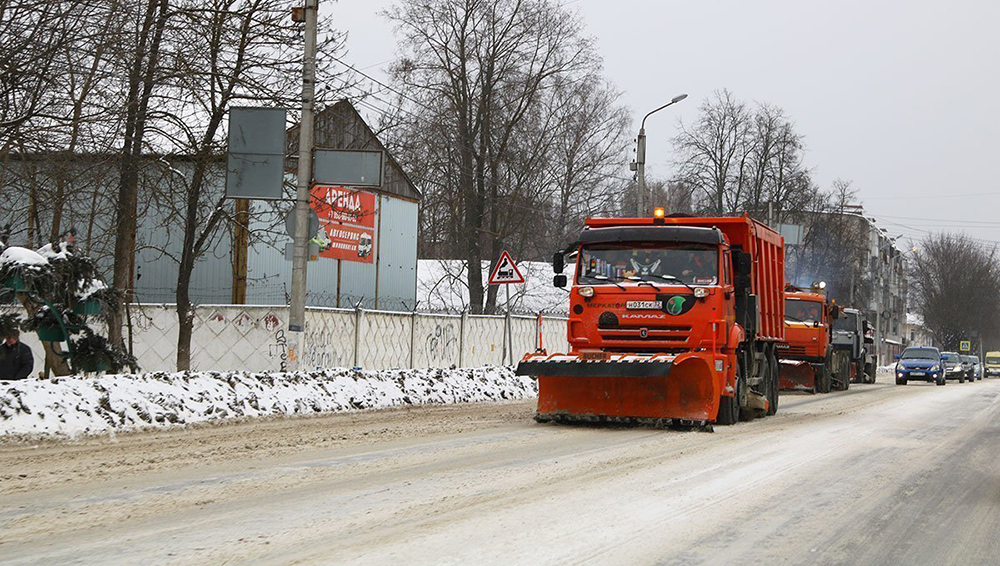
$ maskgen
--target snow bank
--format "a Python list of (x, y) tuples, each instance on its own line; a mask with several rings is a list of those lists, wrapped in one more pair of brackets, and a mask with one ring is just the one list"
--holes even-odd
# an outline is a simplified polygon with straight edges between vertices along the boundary
[(157, 373), (0, 382), (0, 439), (39, 435), (70, 436), (153, 427), (164, 427), (239, 417), (306, 414), (385, 408), (409, 405), (496, 401), (529, 398), (537, 395), (537, 384), (531, 378), (514, 375), (512, 369), (501, 367), (481, 368), (365, 371), (336, 368), (312, 372), (286, 373), (212, 372), (182, 373)]

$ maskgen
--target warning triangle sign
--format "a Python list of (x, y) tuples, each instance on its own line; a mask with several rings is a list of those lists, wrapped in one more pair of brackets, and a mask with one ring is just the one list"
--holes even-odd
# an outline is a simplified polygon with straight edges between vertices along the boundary
[(525, 279), (506, 250), (502, 253), (489, 279), (489, 285), (525, 283)]

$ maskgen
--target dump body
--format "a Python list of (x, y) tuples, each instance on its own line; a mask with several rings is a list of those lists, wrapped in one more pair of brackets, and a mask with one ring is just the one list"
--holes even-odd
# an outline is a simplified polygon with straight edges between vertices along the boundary
[(777, 374), (775, 346), (784, 339), (784, 257), (782, 236), (748, 217), (675, 217), (663, 218), (588, 219), (578, 241), (567, 254), (576, 254), (576, 277), (569, 295), (568, 354), (549, 355), (543, 352), (527, 355), (518, 368), (518, 374), (539, 376), (538, 420), (664, 419), (674, 421), (713, 422), (719, 418), (720, 403), (729, 403), (724, 421), (732, 418), (732, 402), (745, 410), (774, 411), (777, 401)]

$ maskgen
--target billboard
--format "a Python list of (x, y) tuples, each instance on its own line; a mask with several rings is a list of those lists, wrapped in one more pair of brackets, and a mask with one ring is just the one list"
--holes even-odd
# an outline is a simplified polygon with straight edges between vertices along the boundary
[(326, 185), (315, 185), (312, 189), (311, 205), (319, 220), (319, 228), (311, 241), (319, 246), (319, 257), (323, 258), (370, 263), (374, 261), (374, 239), (376, 211), (376, 195), (349, 187)]

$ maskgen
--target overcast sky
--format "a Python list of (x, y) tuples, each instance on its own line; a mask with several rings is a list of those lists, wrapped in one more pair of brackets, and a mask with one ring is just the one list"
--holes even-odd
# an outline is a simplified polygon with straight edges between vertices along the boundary
[[(866, 209), (891, 233), (919, 239), (928, 230), (964, 230), (976, 238), (1000, 241), (1000, 186), (992, 169), (1000, 143), (1000, 75), (998, 71), (1000, 4), (997, 0), (906, 1), (848, 0), (829, 2), (795, 0), (659, 1), (619, 0), (576, 0), (563, 3), (582, 16), (604, 62), (606, 75), (623, 93), (622, 102), (631, 109), (637, 127), (642, 115), (681, 92), (691, 97), (647, 121), (649, 175), (665, 177), (672, 173), (670, 139), (676, 133), (677, 119), (693, 120), (699, 104), (716, 89), (729, 88), (740, 100), (765, 102), (783, 107), (807, 140), (807, 161), (822, 188), (839, 178), (852, 180)], [(323, 14), (332, 16), (336, 27), (349, 31), (347, 62), (381, 80), (397, 50), (392, 26), (377, 13), (393, 3), (388, 0), (321, 0)]]

